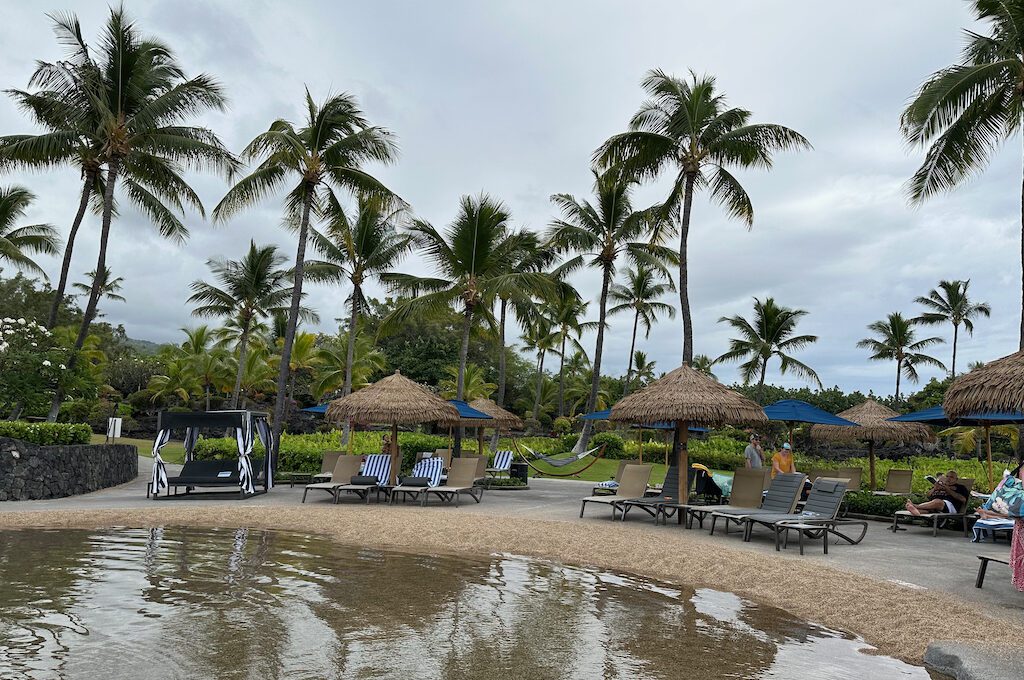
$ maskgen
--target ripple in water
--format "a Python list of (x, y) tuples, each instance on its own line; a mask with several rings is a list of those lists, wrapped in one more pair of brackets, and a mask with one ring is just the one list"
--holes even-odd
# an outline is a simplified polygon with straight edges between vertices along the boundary
[(723, 592), (683, 590), (632, 577), (507, 556), (477, 560), (344, 548), (322, 538), (284, 532), (162, 528), (94, 531), (0, 531), (0, 678), (471, 678), (475, 680), (710, 677), (719, 678), (929, 678), (927, 671), (886, 657), (869, 655), (863, 642)]

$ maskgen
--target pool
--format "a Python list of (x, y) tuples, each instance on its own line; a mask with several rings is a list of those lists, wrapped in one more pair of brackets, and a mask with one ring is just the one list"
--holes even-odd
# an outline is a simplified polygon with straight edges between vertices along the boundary
[(164, 528), (146, 529), (0, 531), (0, 678), (461, 678), (513, 680), (517, 678), (930, 678), (927, 670), (874, 654), (862, 641), (720, 591), (681, 589), (634, 576), (577, 568), (514, 556), (494, 556), (485, 559), (411, 554), (345, 547), (320, 537), (274, 530)]

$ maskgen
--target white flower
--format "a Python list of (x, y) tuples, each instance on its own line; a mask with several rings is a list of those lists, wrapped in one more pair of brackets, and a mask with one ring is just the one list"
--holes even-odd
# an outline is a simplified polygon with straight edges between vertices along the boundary
[(34, 341), (30, 343), (32, 347), (36, 347), (38, 346), (36, 342)]
[(59, 367), (62, 370), (66, 370), (66, 366), (64, 364), (60, 364)]
[(18, 324), (23, 326), (26, 325), (26, 319), (24, 318), (19, 318), (17, 321)]
[(51, 366), (52, 365), (50, 361), (48, 360), (43, 360), (42, 365), (42, 366), (47, 367)]

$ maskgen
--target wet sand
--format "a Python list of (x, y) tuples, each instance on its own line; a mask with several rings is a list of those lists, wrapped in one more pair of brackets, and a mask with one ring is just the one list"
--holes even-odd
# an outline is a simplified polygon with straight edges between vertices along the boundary
[(755, 602), (780, 608), (807, 620), (859, 635), (886, 655), (921, 664), (928, 639), (938, 634), (945, 639), (988, 642), (1015, 646), (1020, 643), (1011, 626), (955, 596), (930, 590), (923, 591), (780, 554), (766, 555), (735, 548), (697, 532), (667, 531), (655, 535), (616, 523), (598, 524), (480, 515), (449, 508), (383, 508), (352, 504), (343, 506), (252, 506), (248, 507), (168, 506), (146, 509), (67, 510), (0, 513), (0, 528), (65, 527), (85, 528), (170, 526), (243, 527), (286, 530), (323, 535), (343, 544), (420, 552), (484, 556), (495, 553), (509, 553), (642, 575), (672, 583), (734, 592)]

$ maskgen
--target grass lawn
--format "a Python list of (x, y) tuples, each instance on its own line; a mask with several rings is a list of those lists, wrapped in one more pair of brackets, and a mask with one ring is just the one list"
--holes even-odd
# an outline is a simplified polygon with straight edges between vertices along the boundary
[[(182, 464), (184, 461), (184, 449), (181, 442), (176, 442), (172, 440), (161, 449), (161, 456), (166, 463)], [(135, 445), (138, 449), (141, 456), (145, 457), (150, 455), (152, 450), (153, 441), (148, 439), (140, 439), (125, 437), (116, 439), (116, 443)], [(91, 444), (101, 444), (105, 442), (105, 435), (92, 434)]]
[[(617, 470), (619, 461), (610, 459), (600, 459), (578, 476), (567, 477), (570, 479), (574, 479), (598, 482), (613, 479)], [(662, 484), (668, 468), (662, 463), (652, 463), (653, 467), (650, 480), (651, 484)], [(532, 464), (540, 470), (549, 470), (555, 473), (566, 473), (566, 468), (556, 468), (541, 461), (536, 461)], [(571, 469), (578, 469), (583, 466), (585, 462), (580, 462), (567, 467)], [(532, 468), (529, 476), (539, 476)], [(731, 472), (714, 470), (713, 472), (720, 472), (731, 475)]]

